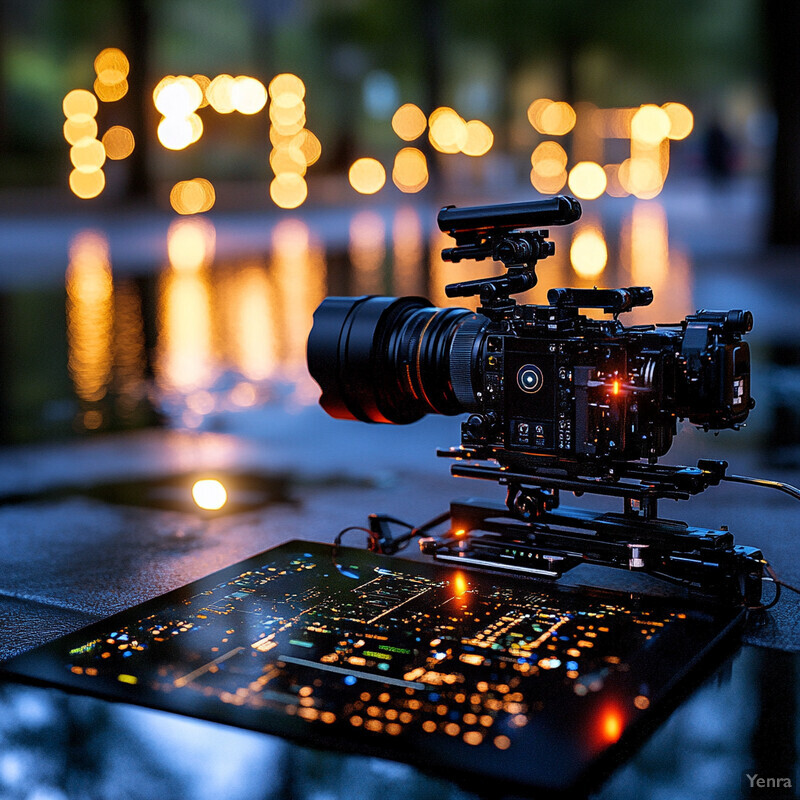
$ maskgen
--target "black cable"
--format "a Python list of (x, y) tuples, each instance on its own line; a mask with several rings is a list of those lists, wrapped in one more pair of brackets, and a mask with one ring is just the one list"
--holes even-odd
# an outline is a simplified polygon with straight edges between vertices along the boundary
[(377, 537), (375, 533), (369, 529), (361, 526), (350, 526), (340, 531), (335, 538), (333, 545), (333, 555), (336, 556), (338, 549), (341, 545), (342, 537), (346, 534), (352, 531), (361, 531), (367, 534), (368, 539), (367, 548), (372, 551), (377, 540)]
[(395, 542), (398, 546), (398, 550), (405, 549), (413, 538), (421, 535), (450, 518), (450, 511), (446, 511), (417, 527), (408, 526), (410, 529), (408, 533), (396, 538)]

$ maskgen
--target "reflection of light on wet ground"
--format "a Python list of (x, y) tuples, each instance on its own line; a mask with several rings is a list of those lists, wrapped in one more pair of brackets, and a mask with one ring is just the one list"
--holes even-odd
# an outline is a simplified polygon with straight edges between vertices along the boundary
[(663, 206), (655, 201), (639, 201), (634, 206), (630, 215), (624, 222), (621, 234), (621, 261), (629, 273), (631, 285), (651, 286), (655, 299), (649, 307), (637, 310), (626, 316), (626, 320), (639, 324), (645, 322), (675, 322), (694, 311), (690, 265), (685, 254), (674, 249), (670, 252), (667, 216)]
[(384, 294), (384, 287), (382, 268), (386, 253), (386, 231), (384, 221), (380, 215), (372, 211), (363, 211), (354, 215), (350, 223), (349, 232), (349, 255), (353, 270), (353, 294)]
[(608, 253), (605, 236), (599, 220), (587, 218), (575, 228), (570, 249), (570, 262), (576, 274), (583, 279), (594, 279), (601, 275), (605, 269), (608, 259)]
[(214, 355), (209, 286), (207, 272), (204, 268), (209, 250), (210, 222), (191, 219), (174, 223), (168, 235), (168, 250), (171, 267), (162, 275), (159, 296), (159, 351), (157, 359), (156, 374), (161, 389), (184, 391), (207, 386), (213, 377)]
[[(106, 394), (110, 379), (113, 360), (112, 349), (113, 323), (113, 288), (107, 241), (101, 234), (89, 231), (77, 234), (70, 248), (70, 260), (66, 275), (67, 304), (68, 360), (69, 370), (78, 398), (89, 402), (101, 400)], [(87, 427), (98, 427), (103, 420), (97, 414), (86, 420)]]
[[(222, 330), (221, 343), (227, 360), (246, 378), (253, 381), (261, 381), (273, 376), (280, 357), (277, 344), (277, 324), (274, 292), (264, 265), (252, 263), (235, 270), (222, 271), (218, 274), (216, 295)], [(240, 400), (244, 397), (240, 389)]]
[(410, 206), (404, 206), (399, 208), (395, 214), (392, 225), (392, 249), (393, 259), (392, 292), (397, 296), (424, 294), (426, 290), (423, 272), (425, 258), (422, 222), (416, 209)]
[(118, 406), (123, 416), (132, 412), (144, 393), (146, 360), (144, 332), (141, 299), (138, 288), (133, 280), (123, 280), (117, 282), (114, 293), (114, 384), (119, 395)]
[(282, 375), (295, 383), (294, 399), (302, 404), (315, 403), (319, 392), (306, 369), (306, 342), (313, 323), (313, 313), (327, 294), (327, 270), (323, 249), (312, 241), (308, 225), (302, 221), (289, 219), (278, 224), (273, 233), (272, 275), (275, 287), (275, 307), (280, 310), (281, 329), (283, 336), (279, 344)]

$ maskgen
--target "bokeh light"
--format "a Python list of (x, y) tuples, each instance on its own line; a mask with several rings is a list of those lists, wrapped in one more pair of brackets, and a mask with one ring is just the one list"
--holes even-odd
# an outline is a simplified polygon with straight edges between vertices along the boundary
[(289, 95), (301, 101), (305, 95), (305, 86), (302, 80), (296, 75), (289, 73), (283, 73), (274, 77), (270, 83), (268, 89), (269, 96), (275, 102), (281, 103), (283, 100), (283, 95)]
[(364, 194), (373, 194), (377, 192), (384, 186), (386, 178), (386, 173), (384, 168), (375, 158), (359, 158), (351, 165), (348, 175), (349, 181), (352, 187), (358, 192)]
[(492, 147), (494, 140), (494, 135), (490, 127), (480, 120), (471, 120), (466, 123), (466, 140), (462, 148), (462, 152), (468, 156), (477, 157), (485, 155)]
[(392, 179), (395, 185), (404, 193), (414, 193), (419, 191), (428, 183), (429, 177), (427, 162), (425, 156), (418, 148), (407, 147), (400, 150), (395, 157), (392, 175)]
[(267, 103), (267, 90), (263, 83), (255, 78), (247, 76), (238, 76), (234, 81), (231, 91), (231, 101), (235, 110), (241, 114), (252, 115), (261, 111)]
[(198, 115), (192, 114), (188, 117), (170, 116), (162, 118), (157, 130), (158, 139), (165, 148), (173, 150), (179, 150), (184, 149), (199, 139), (202, 134), (203, 128), (202, 121)]
[(398, 137), (406, 141), (412, 141), (420, 137), (424, 132), (427, 126), (427, 119), (424, 113), (419, 107), (412, 103), (407, 103), (399, 107), (392, 118), (391, 122), (392, 128)]
[(608, 254), (605, 238), (601, 229), (598, 225), (589, 224), (581, 227), (574, 234), (570, 249), (570, 261), (574, 270), (579, 277), (586, 279), (596, 278), (603, 272), (607, 264)]
[(277, 147), (271, 151), (269, 158), (269, 163), (275, 175), (283, 173), (293, 173), (303, 176), (306, 174), (307, 165), (305, 157), (301, 149), (294, 145)]
[(63, 131), (64, 137), (69, 144), (74, 145), (84, 139), (92, 139), (96, 138), (98, 130), (98, 126), (95, 119), (92, 117), (83, 121), (77, 122), (72, 118), (66, 120), (63, 127)]
[(298, 208), (306, 200), (308, 192), (307, 183), (301, 175), (294, 173), (285, 172), (278, 174), (270, 183), (270, 195), (274, 203), (281, 208), (288, 209)]
[(674, 102), (670, 102), (665, 104), (661, 107), (667, 115), (670, 121), (670, 126), (668, 138), (672, 140), (683, 140), (692, 132), (694, 125), (694, 118), (692, 113), (689, 108), (680, 103)]
[(567, 154), (563, 147), (556, 142), (550, 141), (546, 141), (539, 144), (534, 150), (531, 156), (531, 162), (532, 166), (537, 173), (542, 176), (554, 176), (559, 175), (565, 170), (568, 159)]
[(213, 225), (204, 218), (194, 217), (194, 218), (175, 220), (169, 227), (167, 238), (167, 247), (169, 263), (174, 271), (186, 273), (196, 273), (213, 260), (216, 246), (216, 231)]
[(596, 199), (605, 191), (607, 183), (606, 173), (600, 164), (590, 161), (583, 161), (575, 165), (570, 171), (568, 181), (570, 190), (580, 199)]
[(428, 121), (429, 127), (429, 139), (434, 148), (440, 152), (453, 154), (460, 152), (467, 142), (467, 128), (466, 123), (454, 109), (447, 107), (439, 107), (431, 114)]
[(135, 142), (133, 134), (127, 127), (116, 125), (108, 129), (101, 140), (107, 156), (110, 160), (121, 160), (129, 156), (133, 151), (135, 146)]
[(653, 104), (645, 104), (634, 115), (631, 121), (631, 138), (645, 145), (657, 145), (669, 135), (671, 125), (670, 118), (665, 110)]
[(82, 139), (70, 149), (70, 160), (77, 171), (85, 173), (90, 173), (99, 170), (104, 164), (106, 157), (106, 152), (101, 142), (96, 139)]
[(126, 79), (129, 73), (129, 62), (127, 57), (120, 49), (111, 47), (103, 50), (96, 56), (94, 63), (94, 67), (99, 83), (106, 86), (113, 86), (119, 84)]
[(644, 157), (637, 157), (624, 160), (619, 168), (618, 176), (621, 186), (629, 193), (641, 199), (651, 199), (659, 194), (663, 186), (663, 178), (657, 159)]
[(233, 97), (234, 92), (235, 80), (230, 74), (221, 74), (211, 80), (205, 91), (205, 96), (209, 104), (217, 113), (226, 114), (233, 113), (235, 107)]
[(206, 93), (211, 81), (211, 79), (202, 74), (196, 74), (191, 77), (199, 86), (203, 94), (203, 98), (198, 108), (208, 107), (209, 103)]
[(196, 214), (206, 212), (212, 208), (216, 199), (214, 187), (207, 179), (199, 178), (176, 183), (170, 193), (170, 204), (177, 213), (184, 215)]
[(532, 102), (528, 109), (527, 116), (532, 126), (540, 133), (548, 135), (564, 135), (568, 133), (574, 128), (577, 118), (575, 110), (566, 102), (556, 102), (546, 98), (542, 98)]
[(227, 501), (227, 492), (224, 486), (219, 480), (213, 479), (203, 479), (195, 482), (192, 488), (192, 496), (194, 501), (198, 507), (204, 510), (218, 510), (222, 508)]
[(107, 85), (100, 82), (99, 78), (94, 81), (93, 89), (96, 95), (101, 101), (108, 103), (117, 101), (121, 99), (127, 94), (129, 87), (127, 80), (123, 80), (117, 84), (111, 85)]
[(62, 105), (63, 111), (66, 118), (76, 123), (87, 122), (96, 116), (98, 109), (98, 101), (94, 94), (86, 90), (80, 89), (76, 89), (69, 92), (64, 98)]
[(186, 76), (177, 76), (175, 77), (162, 79), (154, 90), (153, 95), (154, 103), (157, 110), (166, 117), (173, 117), (186, 118), (199, 107), (203, 99), (203, 93), (201, 88), (193, 79)]
[(82, 199), (90, 199), (99, 195), (103, 190), (105, 186), (105, 176), (102, 170), (98, 169), (91, 172), (82, 172), (75, 168), (70, 174), (69, 179), (69, 185), (72, 192), (78, 197)]

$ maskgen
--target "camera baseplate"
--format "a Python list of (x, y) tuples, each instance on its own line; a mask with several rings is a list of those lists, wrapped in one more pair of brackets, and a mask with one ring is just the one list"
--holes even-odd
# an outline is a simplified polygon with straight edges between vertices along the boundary
[[(448, 529), (443, 535), (420, 539), (421, 552), (443, 562), (510, 572), (553, 581), (583, 563), (646, 573), (684, 588), (691, 597), (753, 607), (760, 605), (763, 574), (762, 553), (756, 548), (737, 545), (727, 528), (707, 529), (656, 517), (658, 498), (686, 499), (723, 479), (727, 463), (701, 460), (696, 468), (637, 464), (621, 465), (626, 473), (613, 482), (546, 474), (523, 474), (488, 465), (453, 465), (453, 476), (492, 480), (508, 487), (506, 503), (473, 498), (451, 502)], [(625, 502), (622, 514), (559, 506), (560, 490), (620, 497)], [(462, 459), (461, 447), (438, 454)]]

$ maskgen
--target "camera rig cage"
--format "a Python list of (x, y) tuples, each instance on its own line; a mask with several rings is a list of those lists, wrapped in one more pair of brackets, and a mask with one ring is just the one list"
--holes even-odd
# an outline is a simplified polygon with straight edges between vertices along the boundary
[[(489, 463), (491, 448), (465, 445), (437, 451), (438, 456), (454, 459), (452, 476), (492, 481), (507, 488), (506, 503), (475, 498), (453, 501), (449, 510), (417, 528), (386, 514), (370, 514), (368, 528), (347, 528), (335, 539), (354, 529), (367, 532), (369, 550), (393, 555), (418, 536), (422, 553), (444, 562), (483, 569), (508, 571), (544, 580), (555, 580), (582, 563), (646, 573), (681, 587), (691, 596), (713, 602), (768, 609), (778, 601), (781, 586), (792, 587), (780, 582), (758, 548), (736, 544), (726, 525), (714, 530), (658, 517), (659, 499), (685, 500), (725, 480), (777, 489), (800, 499), (800, 490), (780, 482), (729, 474), (726, 461), (700, 459), (695, 467), (619, 460), (596, 475), (566, 472), (546, 460), (526, 464), (521, 468)], [(463, 259), (501, 261), (506, 274), (446, 285), (447, 297), (480, 296), (479, 313), (501, 326), (513, 317), (517, 302), (510, 296), (536, 286), (536, 263), (556, 252), (545, 226), (571, 224), (581, 216), (580, 203), (565, 195), (545, 200), (474, 208), (442, 207), (437, 219), (440, 229), (455, 238), (455, 246), (442, 250), (442, 260), (457, 263)], [(654, 295), (648, 286), (613, 289), (550, 288), (547, 299), (552, 309), (599, 309), (616, 319), (623, 312), (651, 303)], [(598, 511), (560, 505), (561, 491), (618, 498), (623, 504), (619, 512)], [(745, 333), (753, 325), (750, 312), (728, 312), (740, 316), (729, 320)], [(775, 594), (768, 606), (761, 603), (763, 581), (775, 582)], [(431, 534), (445, 522), (449, 523), (444, 533)], [(399, 525), (407, 529), (398, 535), (393, 529)]]

